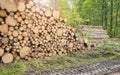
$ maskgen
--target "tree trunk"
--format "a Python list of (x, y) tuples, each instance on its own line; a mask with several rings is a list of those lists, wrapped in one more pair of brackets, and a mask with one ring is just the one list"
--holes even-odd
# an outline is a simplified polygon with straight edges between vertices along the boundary
[(110, 36), (112, 36), (113, 23), (113, 0), (111, 0), (111, 11), (110, 16), (111, 14), (110, 25)]
[(105, 23), (104, 26), (105, 24), (105, 29), (107, 29), (107, 0), (104, 0), (104, 11), (105, 19)]
[(103, 27), (104, 29), (104, 0), (103, 1), (103, 3), (101, 8), (102, 12), (101, 19), (101, 24)]
[(101, 24), (104, 28), (104, 16), (103, 12), (104, 8), (102, 6), (102, 13), (101, 20)]
[(116, 29), (117, 26), (118, 28), (118, 9), (116, 9), (116, 25), (115, 27), (114, 34), (115, 37), (118, 32), (117, 30), (119, 29)]

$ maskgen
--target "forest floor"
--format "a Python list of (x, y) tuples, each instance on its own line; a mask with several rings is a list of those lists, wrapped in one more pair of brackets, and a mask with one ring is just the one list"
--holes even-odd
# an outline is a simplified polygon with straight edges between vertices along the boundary
[(6, 64), (0, 64), (0, 75), (14, 75), (12, 74), (17, 75), (34, 75), (34, 74), (38, 75), (43, 72), (48, 72), (52, 70), (54, 71), (55, 70), (63, 69), (64, 71), (64, 68), (70, 67), (79, 66), (87, 64), (91, 64), (96, 62), (100, 62), (109, 60), (120, 57), (120, 43), (115, 41), (113, 41), (109, 39), (106, 39), (102, 41), (104, 42), (100, 44), (96, 50), (84, 50), (77, 52), (73, 52), (70, 54), (66, 56), (56, 56), (43, 59), (36, 59), (28, 61), (23, 60), (12, 62), (14, 63)]
[(47, 71), (40, 73), (36, 73), (39, 75), (111, 75), (115, 74), (113, 75), (117, 74), (116, 75), (120, 74), (119, 71), (120, 73), (120, 62), (119, 64), (120, 60), (120, 57), (113, 59), (101, 62), (94, 63), (92, 64), (82, 65), (75, 67), (66, 68), (58, 70)]

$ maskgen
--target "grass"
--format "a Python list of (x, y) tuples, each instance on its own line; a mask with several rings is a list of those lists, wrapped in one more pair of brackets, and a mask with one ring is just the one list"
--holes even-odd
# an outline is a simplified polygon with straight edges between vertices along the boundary
[(18, 63), (13, 62), (15, 63), (5, 64), (0, 64), (0, 75), (9, 75), (20, 74), (20, 75), (25, 73), (26, 67), (23, 62), (16, 62)]
[(49, 58), (46, 59), (41, 61), (42, 60), (37, 60), (29, 62), (29, 64), (28, 63), (26, 64), (31, 66), (29, 67), (31, 67), (40, 72), (45, 71), (57, 69), (61, 69), (67, 67), (77, 66), (85, 64), (88, 64), (96, 62), (103, 61), (115, 58), (119, 56), (120, 55), (113, 54), (115, 55), (111, 54), (107, 55), (102, 55), (99, 51), (95, 50), (97, 51), (87, 51), (74, 53), (67, 56), (57, 56)]
[(101, 54), (106, 56), (107, 55), (113, 54), (114, 55), (118, 55), (119, 57), (120, 53), (120, 42), (113, 41), (109, 39), (104, 39), (103, 42), (104, 43), (102, 43), (98, 46), (98, 50), (100, 50)]
[(90, 63), (102, 61), (107, 60), (118, 57), (120, 56), (120, 43), (116, 42), (107, 39), (102, 41), (104, 42), (99, 45), (97, 50), (86, 50), (78, 52), (74, 52), (66, 56), (55, 56), (48, 58), (47, 58), (43, 60), (42, 59), (38, 60), (24, 61), (15, 62), (10, 64), (0, 64), (0, 75), (13, 75), (17, 74), (21, 75), (25, 73), (26, 69), (27, 68), (29, 68), (27, 67), (34, 69), (37, 73), (38, 71), (40, 72), (49, 70), (60, 69), (67, 67), (77, 66), (79, 65), (86, 64), (90, 64)]

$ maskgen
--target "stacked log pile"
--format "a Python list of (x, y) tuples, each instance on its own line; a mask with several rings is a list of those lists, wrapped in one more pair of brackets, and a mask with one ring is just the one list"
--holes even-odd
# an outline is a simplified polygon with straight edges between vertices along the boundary
[(73, 50), (79, 50), (87, 48), (87, 46), (86, 46), (83, 38), (77, 38), (75, 34), (75, 30), (71, 27), (65, 26), (65, 24), (66, 20), (61, 18), (60, 15), (60, 13), (58, 11), (41, 4), (38, 1), (40, 0), (32, 0), (26, 1), (28, 0), (22, 0), (15, 2), (11, 0), (0, 0), (0, 61), (4, 63), (10, 63), (15, 60), (25, 59), (29, 60), (32, 58), (42, 58), (57, 55), (62, 55), (62, 54), (66, 55)]
[(82, 30), (83, 37), (84, 36), (89, 36), (90, 40), (89, 38), (89, 42), (94, 43), (97, 45), (101, 43), (103, 39), (108, 39), (109, 37), (106, 30), (103, 29), (102, 26), (89, 26), (85, 25), (81, 25), (80, 24), (79, 29)]
[(92, 26), (80, 25), (80, 27), (79, 27), (82, 31), (83, 35), (85, 35), (89, 34), (89, 36), (93, 39), (104, 39), (109, 38), (109, 37), (106, 30), (103, 29), (102, 26)]

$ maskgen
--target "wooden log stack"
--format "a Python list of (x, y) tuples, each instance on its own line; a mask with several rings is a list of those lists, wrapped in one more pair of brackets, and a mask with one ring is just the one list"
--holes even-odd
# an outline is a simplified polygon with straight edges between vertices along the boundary
[(21, 0), (19, 1), (15, 0), (15, 2), (11, 0), (0, 0), (0, 61), (4, 63), (11, 63), (11, 62), (16, 60), (25, 59), (29, 60), (33, 58), (41, 58), (48, 57), (56, 55), (66, 55), (73, 50), (80, 50), (84, 49), (88, 47), (86, 44), (86, 43), (83, 38), (78, 38), (75, 34), (75, 30), (71, 27), (66, 26), (65, 23), (67, 21), (60, 17), (60, 15), (59, 11), (53, 9), (41, 4), (36, 0)]

